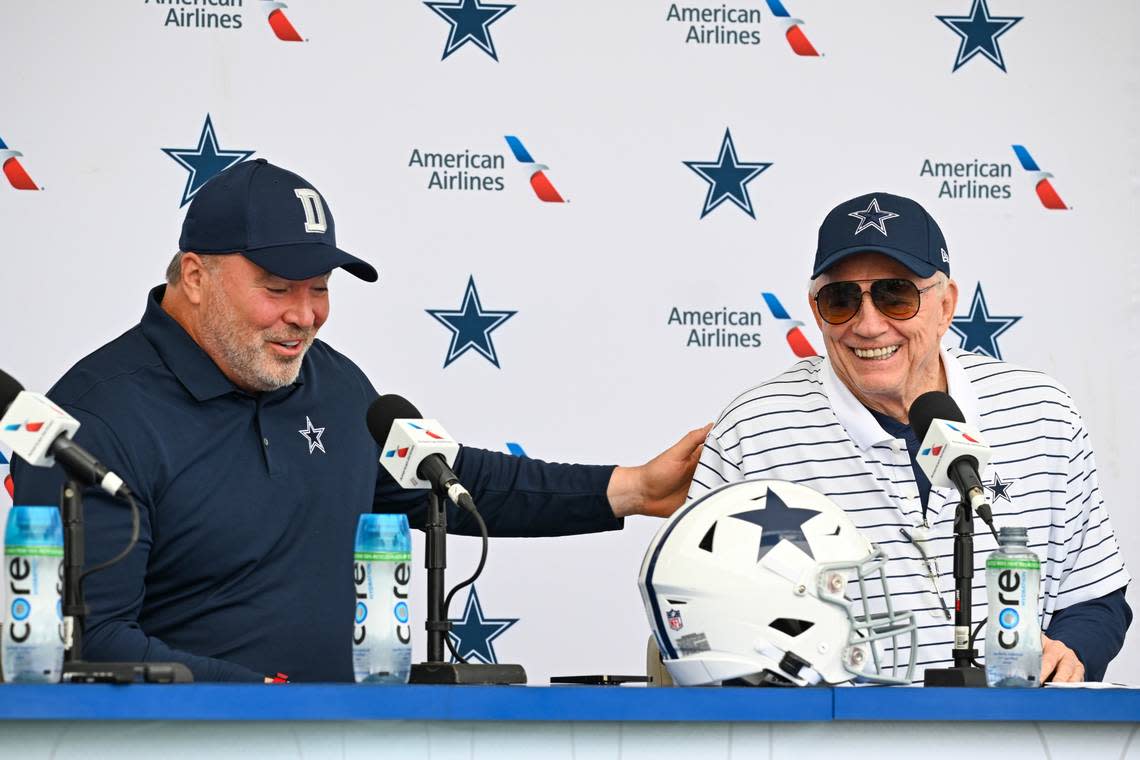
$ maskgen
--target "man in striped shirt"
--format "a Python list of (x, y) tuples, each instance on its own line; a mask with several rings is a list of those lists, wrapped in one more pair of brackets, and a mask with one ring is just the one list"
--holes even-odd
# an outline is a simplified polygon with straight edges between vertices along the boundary
[[(908, 408), (921, 393), (934, 390), (947, 391), (995, 451), (983, 478), (992, 499), (995, 525), (1027, 527), (1030, 547), (1042, 560), (1043, 681), (1100, 680), (1121, 646), (1132, 615), (1123, 595), (1129, 579), (1099, 488), (1091, 441), (1081, 417), (1065, 388), (1047, 375), (940, 344), (955, 312), (958, 290), (950, 276), (946, 240), (934, 219), (917, 202), (882, 192), (853, 198), (832, 210), (822, 223), (808, 300), (824, 338), (827, 356), (802, 360), (780, 375), (741, 394), (728, 405), (710, 433), (688, 496), (694, 499), (727, 482), (759, 478), (782, 479), (807, 485), (830, 497), (847, 512), (859, 529), (891, 557), (886, 570), (895, 604), (916, 612), (919, 637), (916, 676), (921, 681), (924, 668), (952, 666), (954, 583), (952, 572), (954, 515), (959, 496), (953, 489), (933, 488), (914, 460), (920, 443), (908, 422)], [(990, 533), (975, 533), (973, 621), (986, 618), (985, 557), (997, 547)], [(872, 612), (885, 609), (880, 596), (867, 599)]]

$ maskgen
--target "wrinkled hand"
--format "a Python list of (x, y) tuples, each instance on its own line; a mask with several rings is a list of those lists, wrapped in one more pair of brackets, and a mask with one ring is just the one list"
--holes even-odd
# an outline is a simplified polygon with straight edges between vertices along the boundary
[(703, 448), (703, 443), (712, 427), (711, 423), (701, 428), (690, 431), (674, 445), (645, 464), (637, 467), (617, 467), (613, 472), (607, 490), (607, 495), (615, 516), (620, 517), (636, 514), (661, 517), (668, 517), (683, 504)]
[(1042, 633), (1042, 640), (1043, 648), (1042, 659), (1041, 682), (1051, 681), (1056, 682), (1079, 682), (1085, 679), (1085, 669), (1075, 652), (1059, 640), (1055, 640)]

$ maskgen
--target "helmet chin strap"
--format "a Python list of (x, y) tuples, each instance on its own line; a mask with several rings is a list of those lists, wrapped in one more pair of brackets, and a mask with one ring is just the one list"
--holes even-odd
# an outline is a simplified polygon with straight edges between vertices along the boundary
[(823, 680), (821, 674), (793, 653), (780, 649), (770, 642), (760, 641), (754, 647), (759, 654), (778, 664), (778, 670), (781, 675), (797, 683), (802, 681), (804, 685), (815, 686)]

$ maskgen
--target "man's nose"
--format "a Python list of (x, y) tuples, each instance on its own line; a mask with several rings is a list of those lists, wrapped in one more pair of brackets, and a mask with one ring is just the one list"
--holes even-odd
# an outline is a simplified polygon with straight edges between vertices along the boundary
[(858, 334), (866, 336), (875, 336), (884, 332), (887, 328), (887, 319), (874, 304), (869, 290), (862, 293), (859, 310), (853, 318), (854, 322), (853, 329)]
[(285, 322), (303, 329), (308, 329), (315, 325), (317, 317), (316, 305), (307, 288), (301, 290), (293, 296), (283, 316)]

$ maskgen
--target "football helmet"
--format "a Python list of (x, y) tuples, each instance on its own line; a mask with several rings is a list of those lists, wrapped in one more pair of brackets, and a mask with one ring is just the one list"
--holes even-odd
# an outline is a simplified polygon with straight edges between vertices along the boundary
[(910, 684), (915, 667), (916, 639), (914, 613), (896, 609), (883, 570), (886, 558), (881, 549), (867, 541), (838, 505), (810, 488), (785, 481), (761, 480), (728, 484), (682, 507), (662, 526), (647, 549), (638, 581), (649, 620), (670, 676), (680, 685), (706, 685), (738, 680), (750, 684), (808, 685), (841, 683), (846, 681)]

